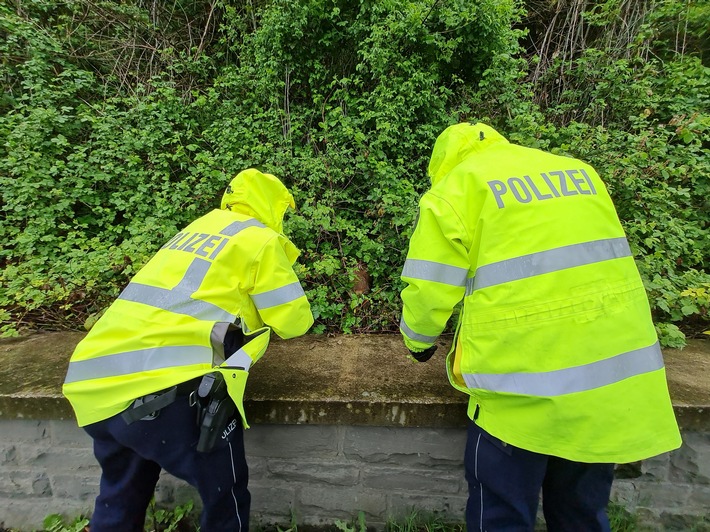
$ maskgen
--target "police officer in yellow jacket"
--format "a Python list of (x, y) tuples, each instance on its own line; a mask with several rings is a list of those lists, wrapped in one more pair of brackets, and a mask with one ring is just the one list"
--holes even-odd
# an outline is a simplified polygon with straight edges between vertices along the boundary
[(204, 506), (200, 522), (202, 531), (248, 530), (250, 499), (242, 427), (248, 427), (241, 402), (249, 369), (266, 351), (271, 330), (283, 339), (305, 334), (313, 322), (310, 306), (292, 267), (299, 251), (282, 233), (282, 221), (287, 208), (295, 208), (293, 197), (277, 177), (250, 168), (238, 174), (229, 184), (219, 208), (194, 221), (164, 244), (154, 257), (142, 268), (77, 347), (70, 361), (63, 391), (73, 406), (78, 422), (94, 439), (94, 452), (102, 468), (101, 484), (91, 522), (91, 531), (143, 531), (145, 513), (162, 468), (198, 488)]
[(593, 167), (581, 161), (515, 145), (485, 124), (462, 123), (447, 128), (435, 142), (428, 170), (432, 187), (421, 197), (419, 215), (403, 270), (403, 313), (399, 329), (414, 359), (426, 362), (436, 349), (435, 343), (457, 304), (463, 300), (455, 341), (446, 361), (451, 385), (470, 395), (468, 414), (470, 419), (465, 461), (469, 493), (466, 516), (468, 530), (533, 530), (541, 490), (548, 530), (610, 530), (606, 512), (613, 476), (613, 464), (640, 460), (680, 447), (681, 441), (668, 393), (664, 365), (643, 286), (609, 194)]

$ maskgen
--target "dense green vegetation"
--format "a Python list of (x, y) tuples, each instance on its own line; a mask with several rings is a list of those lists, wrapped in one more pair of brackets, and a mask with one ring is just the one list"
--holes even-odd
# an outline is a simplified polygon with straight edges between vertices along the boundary
[[(638, 260), (664, 345), (683, 345), (685, 335), (708, 329), (710, 192), (708, 142), (710, 127), (709, 4), (698, 0), (476, 0), (244, 0), (179, 0), (172, 2), (89, 0), (11, 0), (0, 4), (0, 211), (0, 316), (3, 335), (13, 335), (23, 328), (78, 328), (94, 319), (153, 252), (182, 226), (216, 205), (229, 178), (250, 165), (278, 175), (294, 192), (299, 209), (286, 220), (286, 231), (303, 252), (298, 269), (318, 319), (313, 331), (396, 331), (399, 311), (399, 277), (420, 194), (427, 188), (426, 165), (435, 138), (447, 125), (464, 120), (486, 120), (513, 141), (590, 160), (608, 184)], [(368, 288), (353, 288), (357, 279), (368, 280)]]

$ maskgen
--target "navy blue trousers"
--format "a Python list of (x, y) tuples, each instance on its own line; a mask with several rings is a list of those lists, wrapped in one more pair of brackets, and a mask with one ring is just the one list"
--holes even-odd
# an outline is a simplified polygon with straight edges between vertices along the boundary
[(161, 410), (157, 418), (147, 421), (141, 420), (128, 425), (119, 414), (108, 419), (85, 427), (86, 432), (93, 438), (95, 455), (102, 469), (99, 492), (90, 522), (91, 532), (142, 532), (147, 510), (162, 468), (198, 489), (203, 506), (200, 522), (202, 532), (241, 531), (247, 532), (249, 528), (250, 495), (248, 489), (248, 470), (244, 452), (243, 431), (238, 415), (228, 428), (232, 432), (219, 441), (215, 449), (207, 454), (195, 451), (200, 429), (196, 426), (196, 409), (188, 405), (188, 396), (178, 396), (174, 402)]
[(470, 421), (465, 456), (465, 469), (469, 490), (466, 512), (466, 523), (468, 532), (476, 530), (492, 532), (526, 532), (534, 530), (540, 495), (542, 491), (544, 517), (549, 531), (590, 532), (608, 532), (610, 528), (606, 512), (613, 480), (614, 464), (592, 464), (575, 462), (556, 457), (534, 453), (505, 444)]

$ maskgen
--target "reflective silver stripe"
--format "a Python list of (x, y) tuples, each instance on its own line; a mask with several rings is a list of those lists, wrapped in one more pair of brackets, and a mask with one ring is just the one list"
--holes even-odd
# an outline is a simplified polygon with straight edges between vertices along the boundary
[(465, 285), (468, 269), (431, 261), (415, 259), (406, 259), (402, 273), (402, 277), (407, 277), (462, 287)]
[(305, 294), (299, 282), (296, 282), (268, 291), (257, 294), (253, 294), (250, 296), (257, 309), (261, 310), (290, 302), (306, 295)]
[(173, 291), (191, 294), (198, 290), (209, 270), (212, 263), (204, 259), (195, 258), (186, 271), (179, 283), (172, 289)]
[(465, 296), (468, 296), (472, 294), (474, 290), (474, 285), (476, 281), (476, 277), (471, 277), (466, 279), (466, 287)]
[(531, 396), (550, 397), (591, 390), (615, 383), (625, 379), (661, 369), (665, 366), (658, 342), (650, 346), (618, 355), (612, 358), (581, 366), (548, 372), (534, 373), (486, 374), (463, 374), (464, 380), (469, 388), (498, 392), (504, 392)]
[(406, 335), (406, 336), (412, 340), (419, 341), (419, 342), (433, 344), (437, 340), (438, 336), (428, 336), (420, 334), (415, 332), (408, 326), (404, 320), (403, 316), (400, 321), (400, 328)]
[(631, 252), (626, 238), (620, 237), (571, 245), (506, 260), (479, 267), (476, 271), (472, 287), (467, 286), (467, 296), (473, 291), (503, 283), (570, 268), (604, 261), (619, 258), (631, 256)]
[(160, 369), (196, 364), (212, 364), (212, 348), (205, 346), (166, 346), (126, 352), (85, 360), (70, 362), (65, 382), (68, 383), (131, 374)]
[(247, 228), (252, 227), (258, 227), (265, 228), (266, 226), (262, 223), (255, 219), (250, 219), (246, 221), (237, 221), (232, 223), (220, 232), (221, 235), (230, 236), (230, 237), (235, 235), (239, 232)]
[(234, 367), (241, 367), (248, 371), (253, 362), (252, 358), (251, 358), (247, 352), (240, 348), (226, 360), (223, 366)]
[(188, 315), (201, 320), (235, 322), (236, 316), (211, 303), (189, 297), (198, 290), (212, 263), (204, 259), (195, 258), (188, 268), (182, 279), (172, 290), (134, 282), (130, 283), (119, 296), (120, 299), (143, 304), (178, 314)]
[[(209, 260), (195, 258), (186, 271), (180, 282), (172, 290), (134, 282), (130, 283), (118, 297), (121, 299), (143, 304), (171, 312), (191, 316), (199, 320), (234, 322), (237, 316), (228, 312), (214, 304), (191, 297), (200, 287), (212, 264)], [(248, 227), (267, 227), (254, 218), (244, 221), (236, 221), (231, 223), (219, 233), (230, 238)]]

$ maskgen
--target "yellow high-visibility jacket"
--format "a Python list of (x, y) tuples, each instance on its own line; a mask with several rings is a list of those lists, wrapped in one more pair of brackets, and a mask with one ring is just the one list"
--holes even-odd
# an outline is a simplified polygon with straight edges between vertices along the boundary
[(464, 300), (453, 348), (446, 359), (451, 385), (470, 395), (468, 416), (489, 433), (515, 447), (583, 462), (619, 463), (639, 460), (677, 448), (681, 441), (668, 393), (663, 360), (650, 313), (647, 296), (607, 189), (592, 167), (581, 161), (515, 145), (484, 124), (459, 124), (446, 129), (435, 144), (429, 167), (432, 187), (420, 200), (420, 212), (401, 277), (407, 285), (402, 294), (404, 306), (400, 327), (406, 346), (418, 352), (434, 344), (458, 303)]
[[(223, 373), (230, 393), (247, 427), (242, 401), (249, 369), (264, 353), (272, 330), (283, 339), (303, 335), (314, 322), (310, 306), (292, 267), (299, 250), (280, 232), (283, 215), (289, 206), (294, 206), (292, 196), (276, 177), (251, 169), (240, 173), (231, 183), (221, 207), (196, 220), (169, 240), (138, 273), (74, 350), (62, 391), (71, 403), (80, 426), (100, 421), (125, 410), (134, 399), (187, 381), (218, 369)], [(239, 324), (246, 336), (246, 344), (225, 360), (223, 341), (229, 328)]]

